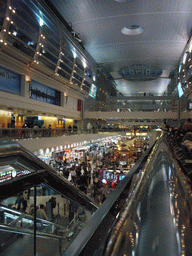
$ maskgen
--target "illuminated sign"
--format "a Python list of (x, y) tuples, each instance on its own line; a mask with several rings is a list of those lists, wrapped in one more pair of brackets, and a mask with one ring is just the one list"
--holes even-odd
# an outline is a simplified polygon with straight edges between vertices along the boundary
[(91, 97), (96, 98), (97, 88), (93, 83), (91, 86), (91, 88), (89, 93), (89, 97), (90, 95)]

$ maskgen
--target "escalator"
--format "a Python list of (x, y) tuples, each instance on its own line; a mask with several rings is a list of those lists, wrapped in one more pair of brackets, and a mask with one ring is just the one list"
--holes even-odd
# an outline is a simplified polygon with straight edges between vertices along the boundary
[[(1, 142), (0, 147), (0, 255), (5, 256), (17, 255), (28, 256), (34, 255), (43, 256), (54, 256), (61, 255), (84, 227), (88, 221), (98, 208), (98, 207), (91, 199), (65, 179), (62, 175), (58, 174), (55, 170), (15, 142)], [(43, 210), (44, 214), (40, 214)]]
[(136, 164), (129, 173), (117, 187), (111, 195), (96, 212), (62, 255), (63, 256), (75, 256), (79, 255), (84, 256), (92, 255), (97, 256), (159, 256), (165, 255), (168, 256), (191, 255), (192, 249), (192, 187), (190, 178), (185, 171), (183, 171), (173, 153), (166, 136), (161, 135), (151, 150), (144, 155)]
[[(1, 250), (0, 255), (33, 255), (34, 247), (34, 217), (31, 215), (23, 213), (13, 210), (1, 205), (0, 208), (0, 217), (1, 219), (0, 232)], [(72, 240), (77, 234), (85, 225), (85, 223), (76, 218), (69, 223), (65, 223), (65, 225), (62, 223), (55, 223), (55, 222), (37, 218), (36, 221), (36, 238), (35, 240), (38, 253), (37, 255), (60, 255), (68, 247)]]

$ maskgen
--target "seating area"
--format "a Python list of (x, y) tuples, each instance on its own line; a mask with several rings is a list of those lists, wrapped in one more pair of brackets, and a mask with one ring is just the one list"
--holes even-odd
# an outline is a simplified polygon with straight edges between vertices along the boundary
[(192, 152), (189, 148), (185, 146), (185, 140), (186, 142), (188, 138), (191, 137), (192, 139), (192, 136), (190, 136), (191, 133), (192, 132), (187, 132), (179, 141), (178, 139), (176, 140), (175, 136), (171, 133), (167, 134), (167, 140), (169, 144), (171, 150), (173, 154), (173, 157), (177, 159), (178, 163), (190, 178), (192, 178), (191, 168), (192, 166)]

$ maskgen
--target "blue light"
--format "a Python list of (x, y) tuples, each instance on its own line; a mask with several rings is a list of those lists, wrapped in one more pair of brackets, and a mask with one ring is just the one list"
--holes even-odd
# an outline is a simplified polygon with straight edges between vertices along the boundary
[(178, 90), (179, 97), (181, 97), (183, 94), (183, 92), (180, 81), (177, 86)]

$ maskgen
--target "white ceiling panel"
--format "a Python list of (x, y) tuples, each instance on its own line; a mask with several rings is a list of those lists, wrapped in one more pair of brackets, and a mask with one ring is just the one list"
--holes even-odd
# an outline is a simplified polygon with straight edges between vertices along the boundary
[[(56, 0), (50, 0), (65, 19), (71, 25), (73, 30), (78, 33), (83, 43), (85, 48), (90, 54), (101, 66), (106, 67), (116, 79), (117, 71), (121, 68), (133, 64), (148, 64), (166, 71), (167, 76), (173, 70), (177, 68), (179, 61), (190, 35), (192, 27), (192, 0), (128, 0), (125, 2), (118, 2), (114, 0)], [(169, 80), (164, 78), (149, 82), (130, 82), (123, 80), (116, 80), (117, 89), (125, 95), (142, 91), (164, 92)], [(122, 34), (121, 30), (124, 26), (127, 27), (132, 25), (138, 25), (145, 29), (143, 33), (139, 35), (129, 36)]]

